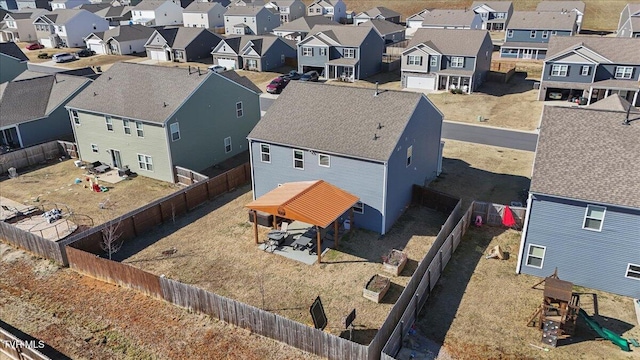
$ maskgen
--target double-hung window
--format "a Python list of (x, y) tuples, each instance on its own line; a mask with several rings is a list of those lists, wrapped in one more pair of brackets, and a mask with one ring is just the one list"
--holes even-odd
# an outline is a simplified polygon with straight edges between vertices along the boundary
[(627, 269), (625, 277), (633, 279), (640, 280), (640, 265), (636, 264), (629, 263), (627, 267)]
[(330, 167), (330, 155), (323, 154), (319, 154), (318, 157), (319, 162), (319, 166), (324, 167)]
[(422, 65), (422, 56), (412, 55), (408, 55), (407, 58), (407, 65)]
[(308, 57), (313, 56), (313, 48), (311, 47), (303, 47), (302, 50), (302, 56), (306, 56)]
[(111, 116), (105, 116), (106, 127), (108, 131), (113, 132), (113, 121)]
[(80, 121), (78, 113), (76, 110), (71, 110), (71, 116), (73, 121), (75, 125), (80, 125)]
[(354, 213), (363, 214), (364, 212), (364, 204), (360, 201), (358, 201), (352, 208), (354, 212)]
[(180, 134), (179, 123), (177, 122), (175, 123), (170, 124), (170, 128), (171, 138), (172, 141), (176, 141), (180, 139)]
[(430, 66), (433, 67), (437, 67), (438, 62), (438, 58), (435, 56), (430, 56)]
[(589, 76), (590, 74), (590, 66), (586, 65), (583, 65), (581, 68), (581, 75), (584, 76)]
[(345, 58), (355, 58), (355, 49), (353, 48), (345, 48), (343, 52), (344, 59)]
[(137, 135), (139, 137), (144, 137), (144, 133), (143, 124), (142, 122), (137, 121), (135, 122)]
[(533, 244), (529, 244), (527, 253), (526, 264), (528, 266), (538, 268), (542, 268), (547, 247)]
[(606, 211), (605, 207), (593, 205), (588, 205), (585, 212), (584, 220), (583, 225), (583, 229), (586, 229), (596, 231), (601, 231)]
[(507, 32), (507, 36), (508, 38), (512, 38), (514, 33), (514, 31), (512, 30), (508, 30)]
[(123, 119), (123, 130), (125, 134), (130, 135), (131, 135), (131, 133), (130, 120), (126, 119)]
[(552, 66), (551, 72), (551, 76), (559, 76), (566, 77), (568, 74), (568, 65), (564, 65), (556, 64)]
[(232, 151), (232, 142), (231, 137), (227, 137), (224, 139), (225, 153), (228, 153)]
[(293, 149), (293, 165), (295, 169), (304, 169), (304, 154), (303, 150)]
[(536, 30), (532, 30), (531, 32), (530, 30), (530, 38), (536, 38), (537, 34), (537, 31)]
[(326, 50), (328, 49), (324, 48), (319, 48), (319, 55), (322, 56), (326, 56)]
[(153, 168), (152, 157), (147, 155), (141, 154), (137, 154), (138, 158), (139, 168), (143, 170), (152, 171), (153, 171)]
[(91, 149), (93, 153), (97, 153), (99, 152), (99, 148), (97, 144), (91, 144)]
[(270, 163), (270, 145), (268, 144), (260, 144), (260, 147), (261, 161), (266, 163)]
[(615, 78), (620, 79), (631, 79), (633, 74), (633, 67), (617, 66), (615, 69)]
[(460, 68), (464, 67), (464, 57), (452, 57), (451, 60), (451, 67), (456, 68)]
[(549, 36), (549, 31), (545, 30), (546, 31), (542, 31), (542, 39), (547, 39)]

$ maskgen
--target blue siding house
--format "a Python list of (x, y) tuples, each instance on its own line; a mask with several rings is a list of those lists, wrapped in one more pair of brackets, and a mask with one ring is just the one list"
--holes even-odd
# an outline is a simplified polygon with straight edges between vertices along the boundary
[(460, 88), (466, 93), (471, 93), (483, 83), (490, 69), (493, 46), (489, 33), (485, 30), (435, 29), (422, 28), (417, 30), (402, 55), (401, 63), (402, 77), (402, 88), (413, 88), (425, 90), (445, 90), (453, 88)]
[(471, 6), (471, 9), (477, 14), (479, 14), (482, 20), (482, 28), (491, 31), (504, 31), (513, 13), (513, 5), (511, 1), (474, 1)]
[(503, 58), (511, 58), (534, 59), (539, 60), (545, 58), (550, 37), (554, 36), (574, 36), (577, 32), (577, 14), (573, 12), (560, 13), (550, 12), (524, 11), (515, 11), (509, 21), (505, 37), (505, 43), (501, 46), (500, 55)]
[(382, 71), (382, 57), (385, 47), (385, 42), (373, 27), (365, 26), (316, 25), (304, 39), (298, 43), (298, 72), (306, 72), (314, 69), (323, 77), (327, 79), (347, 79), (352, 81), (366, 78)]
[(549, 100), (553, 98), (565, 100), (577, 97), (587, 98), (587, 105), (607, 97), (613, 94), (617, 94), (635, 106), (640, 106), (640, 40), (631, 38), (613, 38), (579, 36), (575, 37), (552, 37), (549, 43), (549, 51), (544, 63), (538, 100)]
[[(324, 180), (361, 198), (354, 208), (354, 226), (385, 234), (410, 203), (413, 184), (426, 185), (437, 176), (440, 153), (442, 114), (422, 93), (386, 91), (300, 82), (291, 82), (248, 136), (251, 158), (253, 195), (255, 199), (284, 183), (301, 181)], [(327, 110), (327, 104), (345, 104), (334, 110)]]
[(286, 59), (295, 59), (297, 55), (296, 45), (294, 41), (271, 35), (262, 35), (260, 36), (248, 35), (242, 36), (231, 36), (224, 39), (214, 47), (211, 52), (214, 64), (223, 66), (229, 69), (241, 69), (253, 71), (269, 71), (285, 65)]
[[(616, 106), (609, 110), (598, 103), (598, 107), (575, 108), (546, 106), (543, 113), (531, 184), (516, 271), (541, 277), (549, 276), (557, 267), (560, 278), (582, 286), (640, 299), (640, 185), (640, 163), (637, 158), (640, 153), (640, 111), (633, 108), (629, 117), (625, 120), (627, 113)], [(613, 104), (627, 101), (614, 96), (602, 102)]]

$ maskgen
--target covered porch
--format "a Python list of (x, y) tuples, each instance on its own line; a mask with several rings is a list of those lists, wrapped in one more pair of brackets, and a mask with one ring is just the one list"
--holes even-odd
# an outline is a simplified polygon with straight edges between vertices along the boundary
[(348, 58), (339, 58), (337, 59), (331, 60), (325, 64), (325, 74), (327, 79), (339, 79), (337, 80), (352, 82), (358, 79), (358, 59)]
[(438, 73), (438, 90), (446, 90), (461, 89), (465, 93), (471, 93), (472, 91), (473, 71), (469, 70), (462, 70), (448, 69), (444, 72)]
[[(359, 201), (358, 197), (322, 180), (285, 183), (246, 205), (252, 213), (255, 243), (265, 249), (271, 241), (276, 241), (275, 246), (288, 245), (291, 249), (286, 251), (308, 251), (309, 255), (314, 252), (317, 256), (317, 262), (321, 263), (322, 252), (327, 245), (326, 241), (323, 248), (323, 237), (333, 241), (333, 245), (336, 249), (339, 245), (341, 218), (348, 216), (348, 226), (343, 226), (350, 231), (353, 227), (353, 206)], [(273, 216), (272, 227), (277, 230), (278, 218), (292, 221), (291, 223), (283, 221), (280, 230), (271, 231), (268, 235), (268, 239), (260, 243), (258, 231), (258, 212), (269, 214)], [(293, 226), (297, 222), (299, 226)]]
[(587, 98), (589, 99), (588, 103), (590, 104), (612, 95), (617, 94), (634, 106), (640, 106), (640, 85), (636, 82), (625, 80), (608, 79), (608, 80), (598, 81), (593, 83), (589, 90)]

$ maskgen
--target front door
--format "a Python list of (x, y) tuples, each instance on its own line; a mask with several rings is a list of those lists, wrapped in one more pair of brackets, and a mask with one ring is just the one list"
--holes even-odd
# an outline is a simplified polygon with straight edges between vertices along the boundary
[(122, 165), (120, 153), (118, 150), (111, 149), (111, 154), (113, 167), (118, 168), (122, 168)]
[(533, 51), (533, 49), (523, 49), (522, 52), (522, 58), (525, 59), (532, 59)]

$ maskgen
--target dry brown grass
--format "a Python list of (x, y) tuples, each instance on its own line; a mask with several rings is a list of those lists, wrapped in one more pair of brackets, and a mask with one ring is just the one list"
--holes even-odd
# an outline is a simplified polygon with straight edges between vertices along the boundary
[[(338, 335), (343, 329), (342, 320), (354, 307), (359, 315), (355, 322), (354, 340), (366, 344), (371, 340), (387, 315), (417, 266), (417, 262), (427, 253), (447, 215), (422, 208), (411, 208), (384, 237), (364, 230), (357, 230), (340, 241), (338, 250), (331, 250), (324, 256), (322, 265), (309, 265), (258, 249), (253, 237), (253, 228), (247, 221), (247, 211), (243, 206), (251, 201), (251, 191), (247, 185), (234, 192), (227, 194), (180, 219), (175, 224), (162, 227), (128, 245), (116, 256), (129, 257), (124, 262), (150, 272), (188, 283), (307, 324), (312, 324), (308, 308), (317, 296), (321, 297), (329, 322), (327, 330)], [(391, 288), (381, 303), (377, 304), (364, 298), (361, 292), (369, 278), (378, 273), (384, 273), (381, 259), (393, 247), (406, 252), (409, 260), (401, 276), (393, 277)], [(177, 248), (177, 253), (170, 257), (162, 256), (162, 251), (173, 247)], [(264, 239), (268, 229), (260, 228), (260, 242)], [(261, 287), (264, 289), (265, 304), (263, 304)]]
[(443, 171), (440, 177), (428, 186), (432, 188), (462, 198), (464, 207), (468, 206), (472, 200), (485, 201), (504, 204), (508, 204), (514, 200), (519, 200), (519, 192), (529, 186), (534, 156), (533, 152), (522, 151), (450, 140), (446, 140), (443, 155)]
[[(55, 204), (63, 204), (68, 206), (73, 213), (90, 216), (96, 224), (98, 224), (142, 206), (153, 200), (169, 194), (179, 189), (176, 185), (140, 176), (114, 184), (110, 184), (105, 182), (100, 184), (108, 187), (110, 191), (103, 193), (97, 193), (83, 187), (87, 183), (83, 176), (84, 170), (77, 168), (71, 160), (61, 162), (56, 162), (29, 172), (18, 172), (20, 176), (16, 178), (3, 180), (0, 184), (0, 195), (18, 202), (30, 205), (43, 205), (47, 210)], [(108, 198), (111, 205), (106, 209), (100, 209), (98, 204)], [(83, 184), (77, 184), (73, 182), (77, 178), (83, 179)]]
[[(541, 345), (541, 330), (526, 326), (527, 319), (542, 301), (542, 291), (530, 288), (541, 279), (532, 276), (515, 274), (520, 233), (512, 230), (485, 227), (480, 229), (471, 228), (453, 257), (420, 316), (418, 326), (425, 335), (444, 345), (450, 354), (457, 359), (589, 359), (640, 359), (640, 352), (635, 349), (632, 353), (625, 353), (608, 341), (594, 341), (595, 334), (580, 321), (573, 341), (544, 353), (528, 344)], [(575, 292), (585, 293), (581, 298), (581, 307), (591, 315), (595, 313), (591, 294), (596, 294), (599, 314), (596, 319), (600, 324), (627, 338), (640, 337), (640, 328), (634, 327), (635, 321), (632, 299), (589, 289), (574, 287)], [(502, 249), (510, 254), (507, 261), (487, 260), (483, 255), (496, 245), (500, 245)]]

